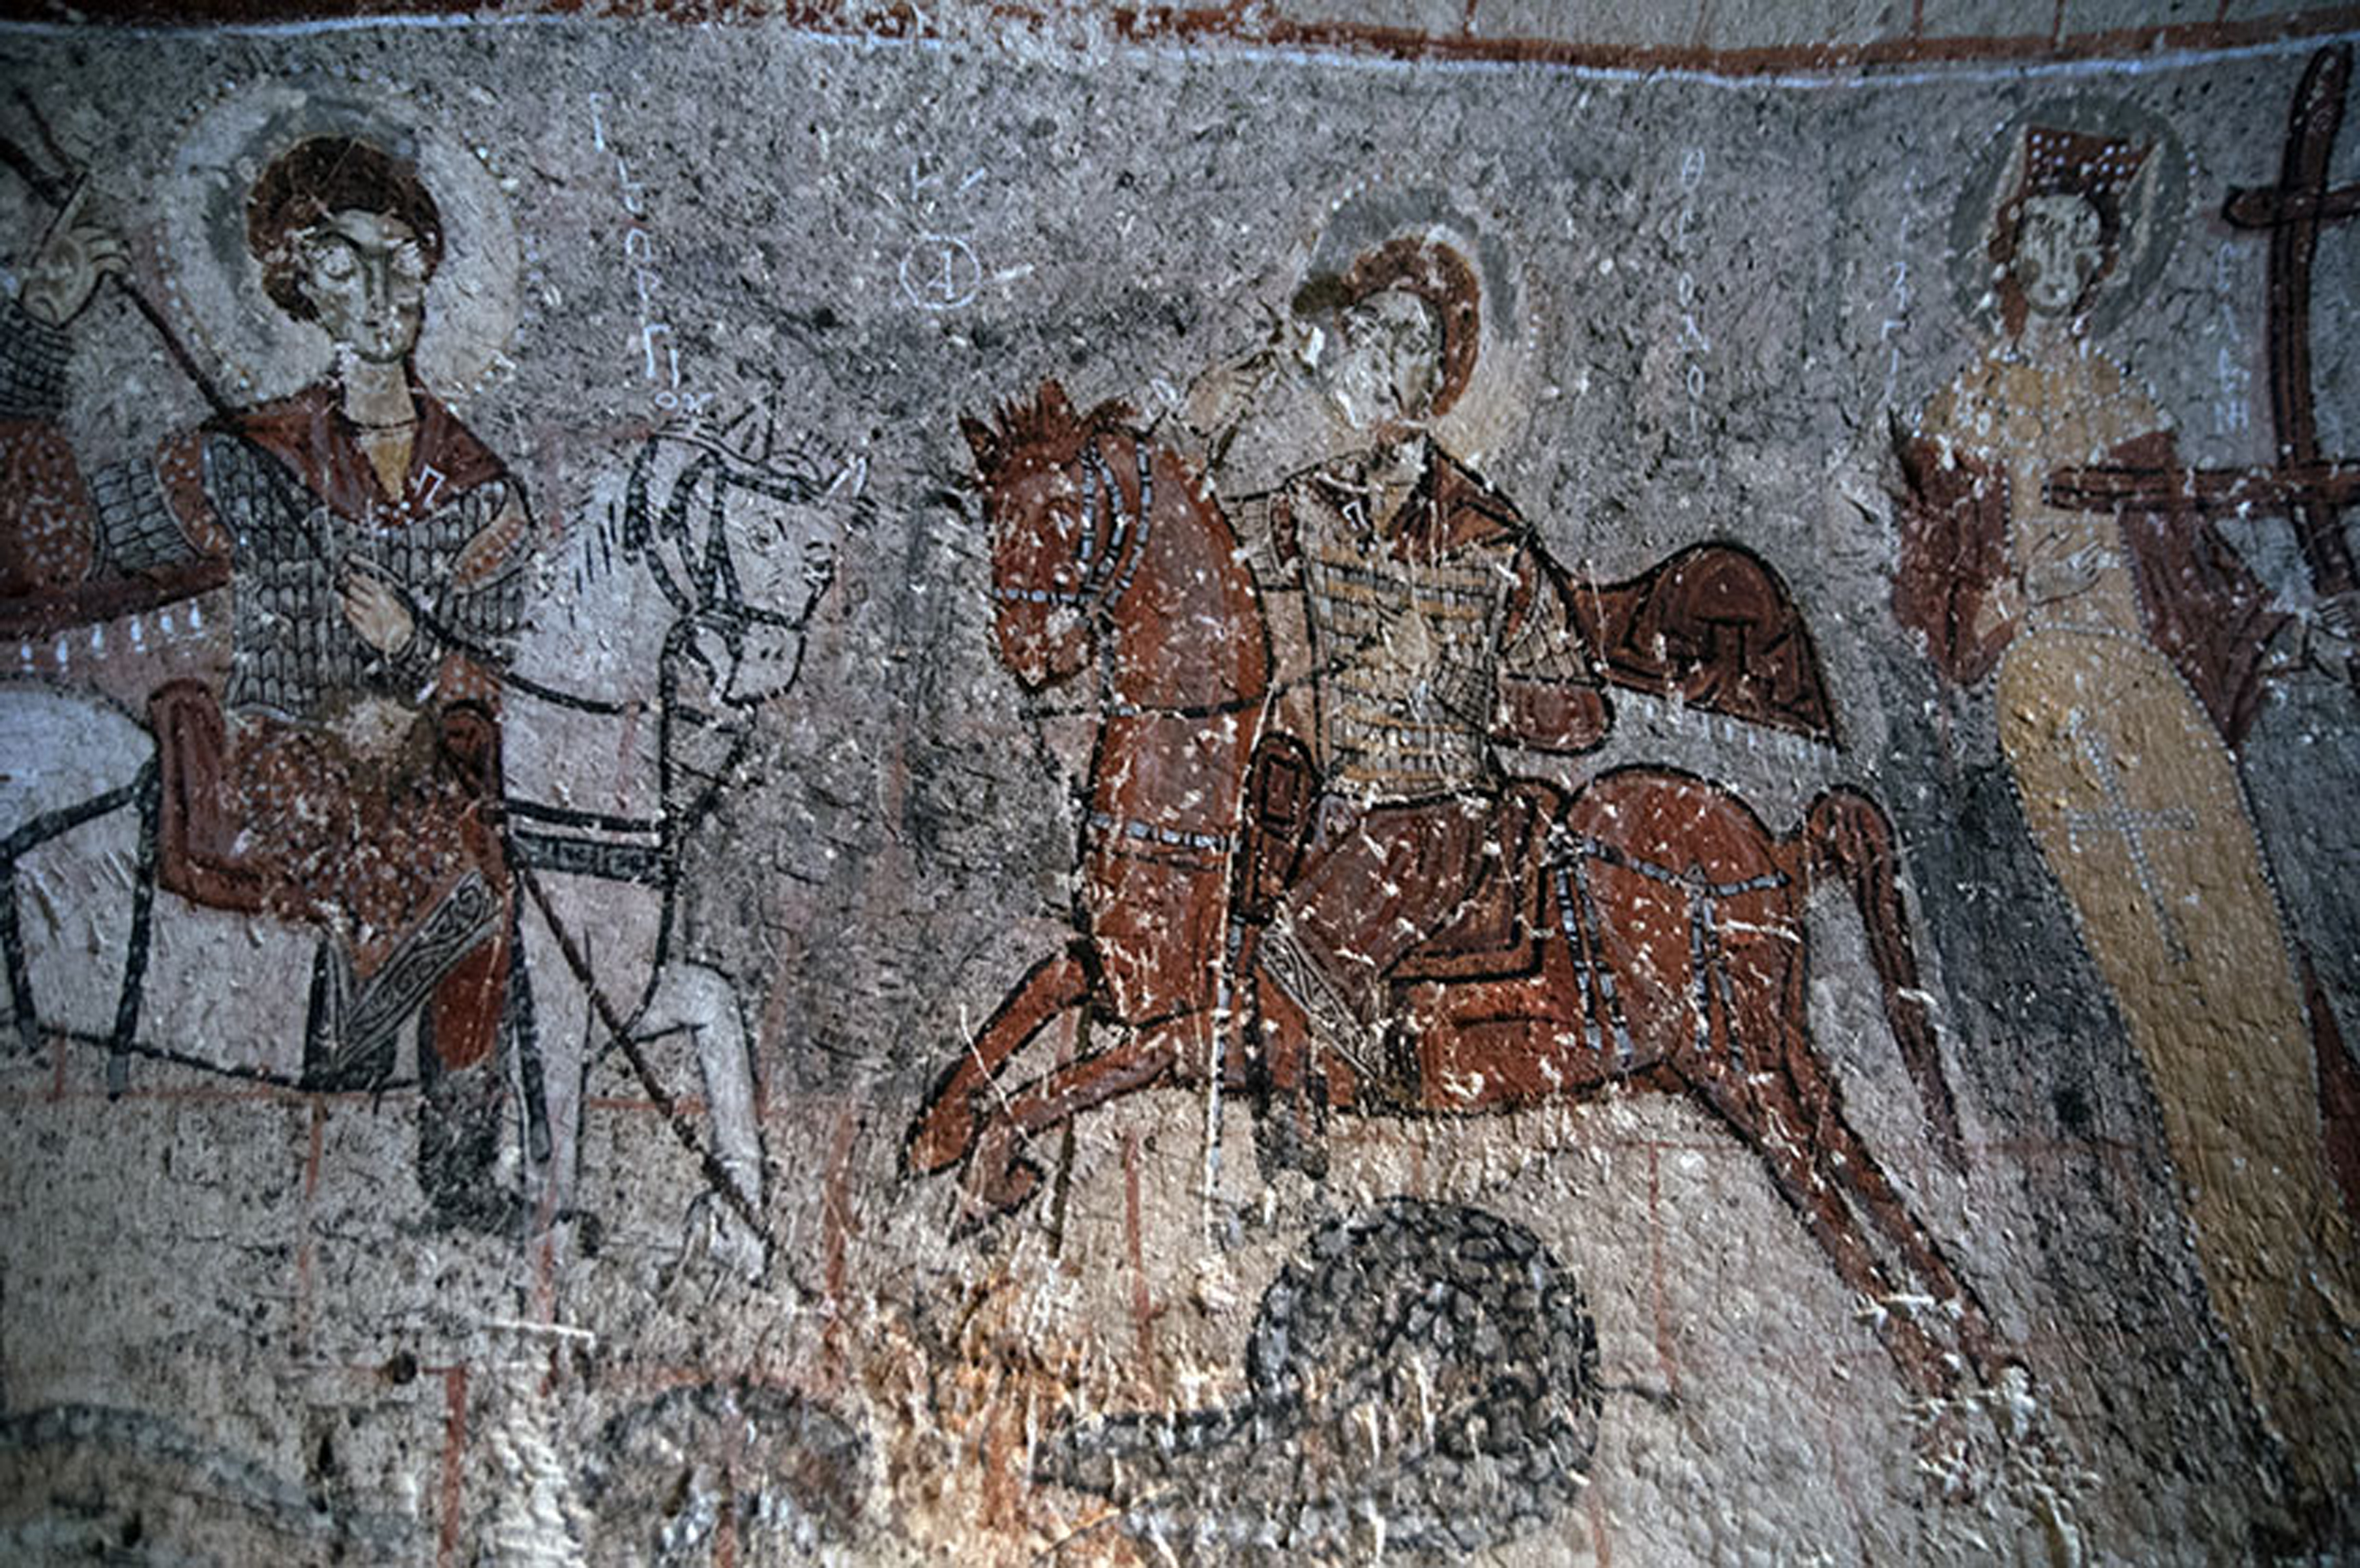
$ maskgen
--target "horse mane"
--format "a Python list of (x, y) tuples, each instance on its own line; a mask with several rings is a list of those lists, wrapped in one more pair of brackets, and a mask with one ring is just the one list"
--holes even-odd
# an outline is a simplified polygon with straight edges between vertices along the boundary
[(1022, 461), (1043, 468), (1060, 467), (1073, 461), (1088, 439), (1109, 429), (1137, 424), (1136, 408), (1120, 398), (1106, 399), (1084, 413), (1077, 413), (1058, 380), (1051, 377), (1032, 398), (1011, 397), (994, 409), (990, 423), (962, 415), (959, 426), (975, 455), (977, 474), (987, 489), (1005, 472)]

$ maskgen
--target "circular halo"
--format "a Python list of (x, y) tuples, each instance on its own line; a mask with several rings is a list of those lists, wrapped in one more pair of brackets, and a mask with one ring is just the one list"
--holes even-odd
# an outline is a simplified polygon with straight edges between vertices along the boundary
[(1989, 263), (1989, 238), (2000, 209), (2023, 178), (2025, 131), (2034, 125), (2148, 145), (2152, 149), (2124, 200), (2120, 254), (2088, 316), (2092, 334), (2103, 335), (2120, 324), (2158, 280), (2184, 231), (2191, 184), (2190, 154), (2167, 121), (2138, 105), (2103, 96), (2046, 101), (2019, 111), (1998, 127), (1961, 191), (1950, 222), (1949, 257), (1954, 299), (1964, 320), (1993, 332), (2000, 330), (1998, 302)]
[(1446, 450), (1479, 470), (1499, 466), (1499, 458), (1521, 438), (1531, 418), (1534, 365), (1531, 322), (1524, 309), (1524, 279), (1501, 218), (1480, 223), (1463, 204), (1433, 187), (1363, 186), (1331, 205), (1325, 226), (1295, 268), (1296, 287), (1318, 276), (1344, 274), (1358, 256), (1397, 238), (1418, 237), (1448, 245), (1470, 262), (1480, 288), (1479, 352), (1470, 383), (1449, 409), (1429, 421), (1429, 430)]
[(353, 136), (412, 163), (442, 214), (443, 255), (427, 290), (424, 324), (414, 357), (417, 374), (430, 389), (455, 397), (476, 391), (506, 368), (519, 314), (519, 243), (512, 211), (486, 154), (444, 129), (418, 100), (376, 81), (325, 78), (231, 87), (192, 118), (158, 193), (166, 289), (174, 317), (194, 353), (213, 369), (224, 391), (240, 403), (287, 395), (319, 378), (329, 363), (326, 338), (317, 326), (288, 318), (264, 292), (261, 267), (246, 246), (246, 203), (252, 186), (271, 161), (300, 142), (318, 135)]

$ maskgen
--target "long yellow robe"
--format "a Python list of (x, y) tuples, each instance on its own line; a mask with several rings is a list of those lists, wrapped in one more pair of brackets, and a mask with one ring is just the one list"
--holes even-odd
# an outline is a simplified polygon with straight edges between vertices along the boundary
[(2000, 662), (1996, 690), (1999, 738), (2033, 834), (2153, 1081), (2212, 1301), (2254, 1401), (2301, 1481), (2332, 1496), (2350, 1487), (2360, 1455), (2360, 1385), (2354, 1240), (2328, 1166), (2316, 1094), (2313, 1046), (2271, 887), (2233, 757), (2180, 673), (2147, 636), (2126, 547), (2115, 518), (2048, 507), (2041, 484), (2055, 469), (2099, 462), (2118, 444), (2163, 427), (2162, 416), (2111, 361), (2061, 338), (2041, 350), (2002, 343), (1929, 406), (1922, 433), (2005, 474), (2010, 492), (2008, 548), (2022, 596), (2020, 623)]

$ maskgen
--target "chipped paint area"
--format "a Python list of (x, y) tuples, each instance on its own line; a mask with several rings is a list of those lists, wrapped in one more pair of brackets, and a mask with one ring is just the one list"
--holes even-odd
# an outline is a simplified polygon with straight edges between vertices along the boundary
[(0, 1065), (0, 1556), (171, 1563), (2327, 1562), (2358, 1549), (2360, 666), (2350, 282), (2360, 201), (2345, 12), (2120, 27), (2071, 7), (1958, 38), (1927, 6), (1844, 27), (1770, 5), (1586, 29), (1512, 0), (1344, 8), (1292, 0), (1240, 10), (543, 16), (323, 22), (247, 6), (205, 28), (15, 26), (0, 119), (0, 934), (9, 1005)]

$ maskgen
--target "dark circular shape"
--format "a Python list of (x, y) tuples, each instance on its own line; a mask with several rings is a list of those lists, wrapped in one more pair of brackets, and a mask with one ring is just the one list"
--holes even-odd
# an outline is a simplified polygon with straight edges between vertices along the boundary
[(1595, 1327), (1577, 1283), (1530, 1230), (1480, 1209), (1397, 1197), (1371, 1211), (1324, 1226), (1265, 1292), (1248, 1346), (1248, 1377), (1264, 1423), (1296, 1426), (1300, 1443), (1328, 1459), (1305, 1470), (1322, 1474), (1292, 1532), (1297, 1548), (1316, 1548), (1328, 1530), (1349, 1530), (1378, 1519), (1387, 1552), (1475, 1551), (1542, 1524), (1586, 1485), (1601, 1410)]
[(1227, 1568), (1330, 1562), (1432, 1561), (1505, 1541), (1543, 1526), (1585, 1487), (1601, 1412), (1594, 1325), (1575, 1281), (1528, 1229), (1476, 1208), (1402, 1197), (1321, 1227), (1263, 1294), (1247, 1345), (1248, 1397), (1234, 1406), (1180, 1412), (1131, 1412), (1092, 1418), (1043, 1443), (1035, 1471), (1041, 1480), (1109, 1497), (1121, 1505), (1120, 1528), (1171, 1559)]

